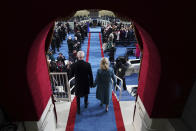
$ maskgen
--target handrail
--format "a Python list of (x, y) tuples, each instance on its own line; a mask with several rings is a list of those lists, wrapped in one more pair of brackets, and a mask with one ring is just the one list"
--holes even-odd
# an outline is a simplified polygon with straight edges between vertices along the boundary
[[(117, 96), (116, 93), (116, 87), (120, 90), (120, 94), (119, 99), (117, 97), (118, 101), (120, 101), (122, 93), (122, 90), (123, 80), (119, 77), (115, 75), (114, 75), (117, 79), (118, 80), (119, 78), (121, 85), (120, 86), (116, 84), (115, 87), (115, 91), (114, 91), (116, 96)], [(113, 79), (112, 82), (113, 84)]]
[(74, 77), (73, 77), (67, 82), (69, 83), (70, 91), (72, 91), (72, 90), (75, 86), (74, 84), (72, 88), (70, 87), (71, 81), (72, 81), (76, 78)]
[(70, 86), (71, 82), (72, 81), (76, 78), (74, 77), (73, 77), (68, 81), (68, 85), (69, 95), (69, 101), (71, 101), (71, 92), (75, 86), (74, 84), (71, 88)]
[(53, 75), (52, 76), (53, 81), (57, 84), (57, 82)]
[[(118, 101), (120, 101), (122, 93), (122, 90), (123, 80), (119, 77), (115, 75), (114, 75), (116, 78), (120, 80), (121, 85), (120, 86), (116, 84), (115, 87), (115, 91), (116, 92), (116, 87), (117, 88), (120, 90), (120, 94), (119, 99), (117, 97)], [(75, 78), (76, 77), (72, 77), (68, 82), (68, 87), (69, 95), (69, 99), (71, 102), (71, 94), (70, 96), (71, 92), (75, 86), (74, 84), (71, 88), (71, 80), (72, 82)], [(113, 81), (111, 78), (112, 82), (113, 84)], [(115, 95), (117, 94), (115, 93)]]

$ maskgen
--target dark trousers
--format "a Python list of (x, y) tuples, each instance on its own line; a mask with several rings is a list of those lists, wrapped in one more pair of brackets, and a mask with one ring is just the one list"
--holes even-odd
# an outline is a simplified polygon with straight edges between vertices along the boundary
[[(77, 98), (77, 110), (80, 111), (80, 96), (76, 96)], [(84, 96), (84, 102), (86, 106), (88, 103), (88, 94)]]
[[(125, 77), (121, 78), (123, 81), (123, 89), (126, 90), (127, 89), (126, 86)], [(118, 78), (117, 83), (119, 86), (120, 81)]]

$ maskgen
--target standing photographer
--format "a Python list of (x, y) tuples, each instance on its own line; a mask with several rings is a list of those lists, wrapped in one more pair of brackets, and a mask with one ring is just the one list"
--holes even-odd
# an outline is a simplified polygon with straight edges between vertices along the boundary
[[(128, 63), (127, 65), (125, 57), (124, 59), (123, 59), (117, 58), (116, 63), (114, 67), (116, 75), (122, 79), (123, 81), (123, 89), (126, 90), (127, 90), (125, 79), (125, 73), (128, 67)], [(117, 80), (117, 84), (119, 84), (119, 82), (121, 81)]]

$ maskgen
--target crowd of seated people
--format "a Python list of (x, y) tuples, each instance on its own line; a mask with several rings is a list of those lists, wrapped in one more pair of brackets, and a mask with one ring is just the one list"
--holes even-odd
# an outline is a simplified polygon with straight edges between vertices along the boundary
[(62, 53), (59, 53), (59, 55), (55, 61), (55, 59), (52, 53), (53, 52), (49, 52), (48, 54), (49, 58), (48, 57), (49, 61), (49, 66), (50, 72), (66, 72), (66, 67), (69, 61), (64, 57)]
[[(67, 60), (63, 54), (61, 53), (60, 52), (56, 60), (55, 59), (52, 53), (52, 51), (48, 53), (48, 59), (49, 71), (52, 72), (66, 72), (67, 74), (68, 79), (72, 78), (71, 77), (71, 70), (70, 66), (72, 63), (71, 61)], [(65, 97), (65, 93), (60, 91), (59, 93), (59, 90), (55, 87), (56, 83), (57, 85), (61, 85), (62, 87), (62, 85), (66, 86), (66, 84), (62, 82), (65, 81), (65, 77), (62, 75), (57, 76), (59, 77), (50, 76), (52, 89), (54, 95), (57, 95), (58, 93), (58, 97)], [(67, 91), (67, 88), (65, 88), (65, 91)], [(60, 88), (59, 86), (58, 88)]]

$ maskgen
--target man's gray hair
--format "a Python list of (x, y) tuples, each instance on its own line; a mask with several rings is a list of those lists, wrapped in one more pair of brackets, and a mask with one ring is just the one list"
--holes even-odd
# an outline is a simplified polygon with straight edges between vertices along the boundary
[(77, 54), (77, 56), (79, 59), (84, 58), (84, 54), (85, 56), (84, 51), (78, 51)]

